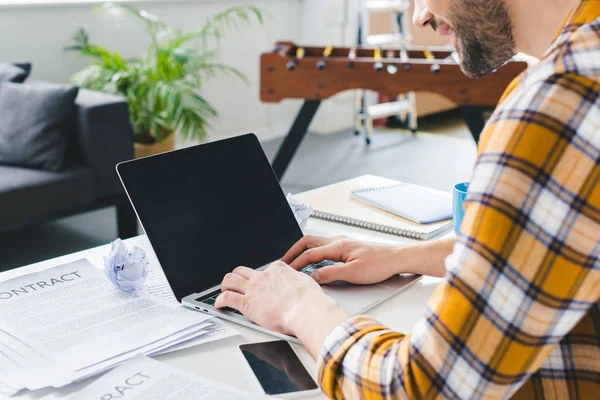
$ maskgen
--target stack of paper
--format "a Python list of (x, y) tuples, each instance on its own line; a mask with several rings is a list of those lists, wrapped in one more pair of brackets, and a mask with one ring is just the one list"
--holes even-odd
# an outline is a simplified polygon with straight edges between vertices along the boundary
[(58, 388), (107, 370), (139, 354), (155, 355), (231, 335), (219, 321), (205, 314), (182, 308), (173, 298), (167, 284), (155, 273), (145, 290), (129, 293), (118, 290), (106, 279), (102, 271), (84, 259), (75, 262), (0, 283), (0, 397), (11, 396), (24, 389), (35, 390), (47, 387)]
[(211, 381), (184, 371), (179, 370), (157, 361), (143, 356), (137, 356), (82, 389), (72, 390), (66, 389), (41, 398), (44, 400), (64, 399), (73, 400), (102, 399), (117, 399), (124, 398), (134, 400), (173, 400), (190, 399), (201, 400), (205, 399), (252, 400), (271, 398), (266, 396), (241, 391), (223, 384)]

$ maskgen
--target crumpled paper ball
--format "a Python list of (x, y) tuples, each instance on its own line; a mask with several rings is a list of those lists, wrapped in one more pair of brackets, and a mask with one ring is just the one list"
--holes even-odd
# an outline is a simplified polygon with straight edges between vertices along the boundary
[(108, 279), (119, 289), (125, 291), (134, 291), (140, 288), (145, 283), (148, 273), (148, 267), (149, 263), (146, 257), (144, 250), (134, 245), (133, 251), (129, 251), (121, 239), (118, 239), (111, 244), (111, 249), (109, 257), (104, 257), (104, 272)]
[(307, 224), (309, 219), (313, 212), (312, 208), (308, 205), (299, 201), (298, 199), (294, 198), (293, 194), (288, 194), (286, 197), (289, 204), (292, 210), (297, 221), (301, 228), (305, 228)]

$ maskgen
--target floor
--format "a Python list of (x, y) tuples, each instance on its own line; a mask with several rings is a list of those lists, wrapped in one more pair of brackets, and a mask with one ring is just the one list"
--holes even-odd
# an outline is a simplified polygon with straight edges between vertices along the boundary
[[(446, 116), (424, 122), (420, 127), (420, 133), (413, 135), (408, 132), (393, 130), (379, 130), (374, 134), (372, 146), (366, 146), (362, 138), (354, 136), (350, 131), (327, 135), (308, 134), (281, 183), (285, 191), (295, 193), (364, 174), (373, 174), (450, 191), (454, 183), (469, 180), (476, 156), (476, 147), (464, 123), (458, 117)], [(0, 235), (0, 271), (6, 270), (108, 243), (116, 239), (115, 211), (112, 207), (63, 219), (40, 226)], [(272, 159), (282, 139), (277, 139), (263, 143), (266, 154)]]

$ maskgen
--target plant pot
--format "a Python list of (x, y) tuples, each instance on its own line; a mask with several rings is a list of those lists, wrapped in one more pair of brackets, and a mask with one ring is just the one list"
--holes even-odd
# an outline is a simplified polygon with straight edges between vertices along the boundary
[(134, 143), (134, 152), (135, 158), (140, 158), (171, 151), (175, 149), (175, 134), (171, 133), (162, 141), (157, 143), (151, 144)]

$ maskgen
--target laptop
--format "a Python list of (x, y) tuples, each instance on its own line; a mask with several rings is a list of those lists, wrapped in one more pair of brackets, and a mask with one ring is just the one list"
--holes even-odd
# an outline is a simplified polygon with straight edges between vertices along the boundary
[[(214, 302), (219, 293), (222, 279), (237, 266), (246, 266), (260, 271), (282, 257), (303, 235), (262, 147), (254, 134), (249, 134), (117, 164), (116, 168), (126, 193), (153, 248), (176, 299), (187, 307), (295, 342), (296, 338), (270, 331), (253, 323), (235, 309), (215, 309)], [(416, 282), (421, 277), (416, 275), (399, 275), (381, 284), (364, 286), (340, 284), (324, 286), (325, 293), (333, 298), (352, 315), (361, 314)], [(302, 271), (307, 274), (332, 262), (325, 259), (322, 263), (310, 265)]]

